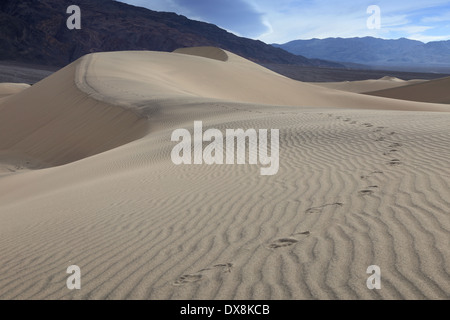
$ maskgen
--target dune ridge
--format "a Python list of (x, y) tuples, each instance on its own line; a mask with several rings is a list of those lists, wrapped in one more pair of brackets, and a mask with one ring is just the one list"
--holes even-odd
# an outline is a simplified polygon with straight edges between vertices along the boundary
[[(89, 55), (33, 87), (9, 97), (0, 104), (1, 137), (0, 160), (11, 169), (0, 176), (0, 299), (448, 299), (450, 292), (450, 258), (448, 243), (450, 229), (448, 192), (450, 185), (449, 113), (446, 105), (402, 101), (341, 92), (290, 81), (228, 52), (228, 61), (204, 58), (212, 52), (197, 49), (197, 55), (174, 53), (124, 52)], [(276, 176), (260, 176), (258, 165), (174, 165), (169, 157), (172, 149), (171, 133), (177, 128), (192, 130), (194, 120), (202, 120), (204, 128), (280, 129), (280, 170)], [(21, 151), (49, 161), (50, 166), (42, 170), (15, 169), (23, 160)], [(70, 291), (66, 286), (66, 268), (73, 263), (81, 268), (82, 289)], [(380, 265), (382, 290), (368, 290), (366, 268), (371, 265)], [(69, 153), (79, 143), (82, 152)], [(112, 131), (119, 134), (109, 140)], [(71, 132), (73, 141), (64, 132)]]

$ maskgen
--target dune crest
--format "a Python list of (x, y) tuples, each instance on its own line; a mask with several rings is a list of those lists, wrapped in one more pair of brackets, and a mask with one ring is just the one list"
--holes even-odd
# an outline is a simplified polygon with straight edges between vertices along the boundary
[[(177, 53), (124, 51), (116, 52), (89, 54), (81, 59), (83, 74), (83, 84), (78, 86), (92, 97), (108, 103), (118, 105), (146, 114), (155, 107), (155, 101), (209, 99), (286, 106), (331, 107), (363, 109), (409, 110), (414, 111), (450, 111), (450, 107), (445, 105), (408, 102), (333, 90), (289, 79), (232, 53), (226, 52), (229, 58), (226, 62), (194, 55)], [(193, 48), (193, 51), (203, 53), (214, 49)]]

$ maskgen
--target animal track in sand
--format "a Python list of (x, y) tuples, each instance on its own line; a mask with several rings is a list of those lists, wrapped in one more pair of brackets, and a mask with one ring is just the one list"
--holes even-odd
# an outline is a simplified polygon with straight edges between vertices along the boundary
[(217, 264), (212, 267), (202, 269), (194, 273), (190, 274), (186, 274), (179, 277), (173, 284), (173, 285), (177, 286), (181, 286), (187, 284), (197, 282), (205, 278), (205, 273), (219, 270), (223, 273), (231, 273), (231, 268), (232, 270), (233, 264), (231, 263), (225, 263), (223, 264)]
[(322, 209), (328, 206), (342, 206), (343, 204), (344, 203), (337, 202), (335, 203), (322, 205), (322, 206), (308, 208), (305, 212), (306, 213), (318, 213), (322, 211)]
[(274, 241), (267, 246), (268, 249), (276, 249), (284, 247), (288, 247), (293, 245), (299, 242), (299, 240), (294, 238), (293, 236), (298, 235), (303, 235), (308, 236), (310, 235), (310, 231), (306, 231), (304, 232), (303, 232), (292, 234), (290, 238), (281, 238)]
[(373, 124), (369, 123), (364, 123), (361, 125), (368, 127), (373, 127)]

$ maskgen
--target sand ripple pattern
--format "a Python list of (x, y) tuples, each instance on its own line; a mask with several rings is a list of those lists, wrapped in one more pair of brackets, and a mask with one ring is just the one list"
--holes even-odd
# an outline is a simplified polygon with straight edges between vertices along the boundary
[[(60, 167), (0, 179), (0, 186), (6, 191), (0, 194), (0, 299), (448, 299), (450, 294), (450, 197), (450, 130), (448, 114), (380, 111), (265, 107), (247, 104), (216, 103), (190, 106), (192, 115), (169, 121), (146, 137), (108, 152)], [(269, 177), (259, 176), (259, 166), (242, 165), (225, 166), (174, 166), (170, 160), (172, 129), (200, 120), (201, 108), (206, 109), (203, 125), (218, 128), (280, 128), (280, 169), (277, 175)], [(66, 268), (73, 263), (81, 267), (82, 274), (82, 290), (71, 291), (66, 288)], [(366, 288), (367, 267), (374, 264), (380, 266), (382, 273), (382, 290), (372, 290)], [(179, 112), (171, 108), (160, 115), (162, 119), (173, 119), (169, 114)]]

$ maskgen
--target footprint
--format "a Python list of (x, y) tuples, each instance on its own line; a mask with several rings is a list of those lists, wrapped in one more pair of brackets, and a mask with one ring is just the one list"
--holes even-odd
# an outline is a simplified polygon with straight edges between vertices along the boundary
[(391, 153), (398, 152), (398, 150), (396, 149), (392, 149), (388, 151), (383, 153), (383, 155), (390, 155)]
[(385, 139), (385, 137), (380, 137), (375, 140), (377, 142), (386, 140)]
[(281, 238), (274, 241), (267, 246), (268, 249), (276, 249), (284, 247), (288, 247), (293, 245), (299, 242), (299, 240), (294, 238), (293, 236), (298, 235), (310, 236), (310, 231), (304, 231), (306, 232), (301, 232), (293, 234), (288, 238)]
[(305, 212), (306, 213), (319, 213), (323, 210), (322, 209), (328, 206), (335, 206), (333, 205), (342, 206), (343, 204), (344, 203), (337, 202), (335, 203), (322, 205), (322, 206), (308, 208)]
[(208, 268), (205, 268), (198, 271), (196, 273), (183, 275), (178, 278), (173, 284), (173, 285), (177, 286), (181, 286), (187, 284), (197, 282), (205, 278), (205, 273), (211, 272), (219, 270), (223, 273), (231, 273), (231, 268), (232, 270), (233, 264), (231, 263), (225, 263), (223, 264), (217, 264), (212, 267)]
[(222, 268), (222, 271), (225, 273), (231, 273), (231, 268), (232, 270), (233, 264), (231, 263), (227, 263), (223, 264), (219, 264), (212, 266), (215, 268)]
[(393, 135), (397, 133), (395, 132), (390, 132), (389, 135)]
[(399, 143), (391, 143), (393, 144), (389, 145), (389, 148), (395, 148), (400, 147), (403, 145)]
[(289, 238), (284, 238), (276, 240), (267, 246), (270, 249), (276, 249), (278, 248), (290, 246), (298, 242), (298, 240)]
[(394, 166), (400, 165), (401, 163), (401, 161), (397, 159), (394, 159), (390, 161), (389, 164), (389, 165)]
[(368, 127), (373, 127), (373, 124), (369, 123), (364, 123), (361, 125)]
[(349, 124), (357, 124), (357, 121), (353, 121)]
[(374, 192), (375, 191), (366, 189), (364, 190), (359, 191), (359, 194), (364, 196), (365, 195), (370, 195), (374, 193)]
[(310, 231), (304, 231), (306, 232), (301, 232), (292, 234), (292, 236), (297, 235), (310, 235)]
[(374, 171), (369, 174), (367, 175), (361, 175), (360, 177), (361, 179), (365, 179), (370, 177), (374, 174), (383, 174), (383, 172), (381, 171)]
[(200, 274), (186, 274), (188, 275), (183, 275), (177, 279), (174, 283), (175, 286), (179, 286), (184, 285), (189, 283), (193, 283), (201, 280), (204, 277)]

